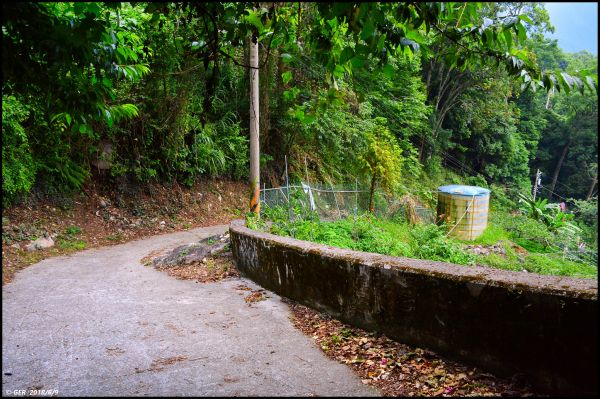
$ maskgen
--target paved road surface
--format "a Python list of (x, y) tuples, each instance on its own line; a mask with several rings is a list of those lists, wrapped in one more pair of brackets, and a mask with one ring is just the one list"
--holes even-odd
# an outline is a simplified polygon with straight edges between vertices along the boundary
[(378, 395), (373, 388), (363, 385), (348, 367), (326, 358), (311, 340), (293, 327), (289, 319), (290, 312), (277, 295), (270, 294), (271, 298), (248, 306), (236, 288), (240, 283), (258, 289), (249, 279), (233, 279), (206, 284), (178, 280), (139, 263), (140, 259), (154, 250), (173, 247), (226, 231), (227, 226), (216, 226), (154, 237), (111, 247), (83, 251), (71, 256), (47, 259), (18, 273), (14, 281), (4, 286), (2, 292), (2, 396), (12, 396), (16, 390), (32, 389), (57, 391), (60, 396), (291, 396), (323, 396)]

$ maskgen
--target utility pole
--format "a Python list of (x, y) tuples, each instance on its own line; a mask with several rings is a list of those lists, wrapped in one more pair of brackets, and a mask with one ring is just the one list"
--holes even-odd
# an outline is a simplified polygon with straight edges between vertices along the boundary
[(535, 201), (537, 193), (539, 189), (540, 186), (541, 188), (541, 173), (539, 169), (537, 169), (537, 170), (534, 183), (533, 194), (533, 200)]
[(260, 180), (259, 157), (259, 72), (258, 65), (259, 61), (258, 46), (258, 39), (256, 34), (253, 34), (249, 43), (250, 49), (249, 53), (250, 73), (250, 108), (249, 112), (250, 118), (250, 191), (251, 195), (250, 202), (250, 211), (258, 215), (260, 214)]

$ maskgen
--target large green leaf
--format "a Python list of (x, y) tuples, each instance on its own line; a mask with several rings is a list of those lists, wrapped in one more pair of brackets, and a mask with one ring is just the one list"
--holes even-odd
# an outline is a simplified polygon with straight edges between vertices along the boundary
[(265, 29), (260, 17), (256, 11), (251, 10), (247, 10), (248, 14), (249, 15), (245, 16), (245, 20), (252, 25), (257, 28), (259, 34), (261, 34)]
[(283, 73), (282, 74), (282, 80), (284, 84), (287, 84), (290, 80), (291, 82), (292, 77), (292, 73), (291, 71), (287, 71)]

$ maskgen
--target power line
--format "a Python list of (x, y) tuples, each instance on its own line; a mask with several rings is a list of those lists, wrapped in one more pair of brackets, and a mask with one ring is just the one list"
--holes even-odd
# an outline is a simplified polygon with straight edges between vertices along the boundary
[[(461, 169), (461, 172), (465, 170), (470, 172), (474, 174), (480, 174), (489, 179), (494, 180), (493, 178), (483, 171), (478, 171), (468, 165), (463, 163), (455, 157), (448, 153), (442, 150), (437, 150), (446, 157), (446, 161), (449, 158), (454, 160), (455, 165), (458, 163)], [(430, 148), (435, 150), (435, 145), (424, 140), (426, 136), (420, 135), (422, 143), (427, 144)], [(546, 188), (542, 186), (539, 187), (566, 201), (567, 199), (553, 191)], [(556, 183), (566, 188), (572, 192), (577, 192), (573, 188), (557, 180)]]
[[(473, 174), (481, 174), (491, 180), (493, 180), (493, 178), (482, 171), (477, 171), (468, 165), (460, 161), (460, 160), (446, 152), (438, 149), (439, 153), (440, 153), (445, 157), (446, 161), (451, 161), (454, 165), (459, 167), (461, 172), (469, 172)], [(431, 149), (435, 149), (435, 146), (433, 144), (423, 141), (426, 139), (421, 134), (422, 143), (425, 144), (425, 143), (429, 145)]]
[(572, 192), (576, 192), (577, 191), (568, 186), (564, 184), (557, 180), (556, 183), (566, 188)]
[(473, 168), (466, 164), (462, 162), (457, 158), (444, 151), (440, 150), (446, 157), (451, 159), (455, 161), (455, 163), (461, 164), (461, 168), (465, 168), (468, 171), (474, 174), (480, 173), (489, 178), (493, 179), (482, 171), (480, 172), (474, 170)]
[(558, 197), (565, 200), (566, 201), (568, 201), (568, 199), (563, 197), (556, 193), (542, 186), (539, 187), (544, 190), (545, 190)]
[[(489, 179), (494, 180), (493, 178), (483, 171), (477, 171), (468, 165), (465, 164), (453, 156), (446, 152), (438, 149), (441, 154), (444, 155), (447, 161), (451, 161), (455, 166), (459, 165), (461, 172), (468, 171), (474, 174), (480, 174)], [(539, 189), (540, 188), (568, 202), (568, 199), (545, 187), (540, 185)], [(424, 140), (426, 136), (420, 135), (422, 144), (429, 144), (431, 149), (435, 149), (434, 145)], [(557, 181), (557, 183), (567, 188), (572, 191), (575, 191), (570, 187), (565, 185)]]

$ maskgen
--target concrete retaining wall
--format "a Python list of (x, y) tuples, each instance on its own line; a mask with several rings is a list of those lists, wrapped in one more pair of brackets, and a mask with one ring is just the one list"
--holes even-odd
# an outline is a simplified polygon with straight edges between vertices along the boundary
[(241, 273), (269, 290), (329, 314), (345, 322), (365, 329), (379, 331), (400, 342), (430, 349), (446, 356), (464, 361), (504, 376), (522, 373), (539, 389), (554, 394), (597, 395), (598, 347), (597, 280), (549, 276), (463, 266), (440, 262), (393, 257), (341, 249), (259, 232), (246, 228), (243, 221), (238, 220), (229, 225), (233, 255)]

